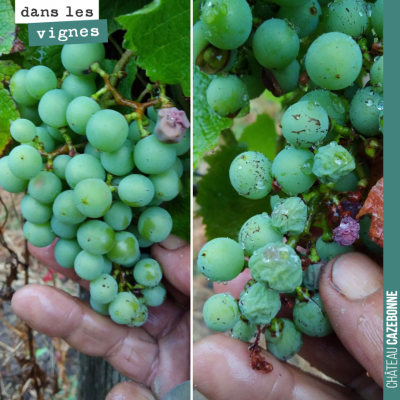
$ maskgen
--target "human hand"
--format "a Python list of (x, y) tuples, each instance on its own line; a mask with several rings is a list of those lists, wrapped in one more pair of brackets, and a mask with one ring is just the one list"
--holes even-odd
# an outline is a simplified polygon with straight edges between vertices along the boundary
[[(349, 253), (338, 257), (325, 266), (320, 279), (320, 294), (335, 332), (327, 337), (317, 338), (303, 335), (304, 344), (299, 354), (313, 366), (343, 386), (319, 379), (275, 358), (267, 351), (262, 352), (268, 362), (273, 363), (274, 370), (267, 375), (251, 369), (248, 347), (246, 343), (221, 334), (215, 334), (197, 343), (194, 348), (194, 383), (196, 388), (210, 400), (240, 400), (248, 398), (255, 400), (273, 400), (277, 399), (294, 400), (349, 400), (353, 399), (378, 400), (383, 398), (383, 271), (376, 263), (363, 254)], [(216, 285), (217, 292), (230, 291), (233, 296), (237, 298), (250, 276), (246, 270), (227, 286)], [(284, 317), (290, 317), (291, 310), (286, 308), (279, 313)]]
[[(53, 287), (35, 284), (24, 286), (15, 293), (12, 300), (13, 312), (34, 329), (47, 335), (64, 339), (69, 345), (81, 352), (91, 356), (104, 357), (116, 370), (134, 382), (118, 384), (108, 395), (107, 400), (122, 399), (149, 400), (161, 399), (175, 386), (189, 379), (190, 357), (190, 244), (171, 234), (165, 241), (152, 246), (150, 255), (162, 265), (166, 289), (170, 295), (161, 306), (149, 309), (148, 321), (140, 328), (130, 328), (125, 325), (118, 325), (110, 319), (97, 313), (85, 302)], [(44, 264), (79, 283), (84, 288), (89, 289), (89, 282), (79, 278), (73, 269), (66, 269), (59, 266), (54, 257), (55, 242), (46, 248), (37, 248), (29, 245), (30, 253)]]

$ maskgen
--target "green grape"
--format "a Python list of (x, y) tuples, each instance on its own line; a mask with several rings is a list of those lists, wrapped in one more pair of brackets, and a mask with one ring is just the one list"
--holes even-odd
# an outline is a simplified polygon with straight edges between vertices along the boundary
[(309, 336), (316, 337), (323, 337), (328, 335), (333, 332), (333, 330), (319, 294), (318, 293), (310, 298), (306, 298), (303, 300), (296, 299), (296, 303), (293, 309), (293, 316), (294, 322), (298, 329)]
[(155, 174), (164, 172), (171, 168), (176, 159), (176, 152), (173, 145), (162, 143), (159, 141), (155, 135), (150, 135), (139, 141), (136, 145), (134, 152), (134, 162), (136, 166), (142, 173), (149, 174)]
[(105, 254), (109, 252), (113, 247), (115, 243), (115, 233), (111, 227), (106, 223), (102, 221), (96, 220), (91, 220), (82, 224), (79, 228), (77, 232), (77, 238), (78, 242), (82, 249), (92, 254), (99, 255)]
[(196, 64), (196, 60), (199, 55), (210, 43), (206, 38), (203, 28), (203, 24), (201, 21), (197, 21), (193, 27), (192, 35), (193, 49), (193, 59)]
[(330, 4), (325, 17), (324, 24), (326, 32), (341, 32), (356, 39), (368, 32), (370, 28), (370, 23), (365, 0), (341, 0)]
[(261, 75), (261, 68), (257, 62), (257, 67), (254, 67), (250, 73), (240, 76), (240, 79), (245, 83), (249, 100), (252, 100), (260, 97), (265, 90)]
[(55, 235), (51, 229), (50, 222), (46, 222), (41, 224), (35, 224), (28, 221), (24, 223), (23, 230), (24, 236), (29, 243), (36, 247), (45, 247), (50, 245), (55, 239)]
[(333, 1), (331, 0), (318, 0), (319, 3), (321, 7), (325, 7), (326, 6)]
[(312, 171), (314, 156), (308, 149), (297, 149), (292, 147), (282, 150), (275, 158), (272, 165), (272, 173), (284, 192), (291, 195), (295, 195), (306, 192), (315, 182), (316, 178)]
[(153, 287), (159, 284), (162, 278), (162, 270), (159, 264), (156, 260), (150, 259), (145, 259), (138, 261), (133, 270), (133, 275), (136, 282), (141, 285), (148, 287)]
[(62, 238), (57, 241), (54, 251), (55, 259), (59, 265), (65, 268), (73, 268), (75, 260), (77, 256), (82, 250), (76, 239), (62, 239)]
[(90, 304), (93, 310), (100, 314), (105, 316), (109, 316), (109, 310), (108, 312), (109, 306), (109, 304), (101, 304), (97, 302), (92, 298), (90, 298)]
[(358, 189), (358, 181), (359, 181), (357, 173), (355, 171), (351, 171), (351, 172), (339, 179), (335, 184), (333, 188), (337, 191), (340, 192), (357, 191)]
[(249, 342), (255, 335), (257, 327), (255, 324), (251, 324), (242, 320), (243, 319), (239, 319), (239, 320), (235, 325), (232, 330), (232, 337), (236, 339), (240, 340), (244, 342)]
[(384, 133), (384, 111), (383, 108), (380, 112), (379, 117), (379, 129), (382, 134)]
[(113, 264), (111, 260), (108, 257), (104, 256), (103, 255), (104, 263), (104, 264), (102, 272), (104, 274), (111, 274), (111, 273), (113, 269)]
[(61, 155), (57, 156), (56, 156), (53, 161), (53, 171), (56, 176), (61, 179), (66, 179), (66, 169), (68, 164), (72, 159), (72, 157), (68, 155), (64, 154)]
[(148, 118), (149, 118), (154, 122), (156, 123), (158, 119), (158, 113), (159, 109), (155, 109), (154, 106), (150, 106), (152, 107), (147, 108), (147, 112)]
[(224, 282), (229, 281), (237, 277), (242, 271), (244, 267), (244, 252), (241, 246), (236, 242), (228, 238), (216, 238), (205, 244), (198, 254), (197, 265), (201, 273), (205, 275), (207, 279), (216, 282)]
[(61, 180), (52, 172), (46, 171), (42, 171), (29, 181), (28, 191), (30, 195), (38, 201), (44, 204), (49, 204), (53, 203), (56, 198), (62, 191), (62, 187)]
[(98, 179), (104, 181), (106, 178), (106, 173), (100, 161), (94, 157), (88, 154), (81, 154), (72, 158), (67, 164), (65, 171), (65, 178), (72, 189), (76, 187), (79, 182), (86, 179)]
[(312, 170), (319, 180), (323, 183), (337, 182), (341, 178), (345, 176), (355, 169), (355, 163), (353, 158), (345, 148), (335, 142), (331, 142), (330, 144), (319, 148), (317, 153), (314, 158), (314, 164)]
[(54, 151), (55, 147), (55, 142), (53, 137), (46, 128), (42, 127), (38, 127), (36, 128), (36, 132), (38, 139), (38, 141), (43, 144), (44, 151), (49, 152), (50, 152)]
[(249, 261), (249, 267), (252, 277), (258, 281), (267, 284), (272, 289), (284, 293), (290, 293), (294, 291), (296, 287), (300, 285), (302, 281), (302, 275), (301, 260), (292, 247), (282, 243), (270, 243), (254, 252)]
[[(281, 6), (288, 7), (296, 8), (302, 6), (308, 2), (310, 0), (274, 0), (274, 4), (275, 3)], [(331, 1), (333, 0), (329, 0)]]
[(74, 201), (74, 190), (68, 190), (63, 192), (58, 196), (53, 204), (53, 212), (56, 218), (61, 222), (66, 224), (70, 224), (74, 225), (82, 222), (87, 218), (76, 208)]
[(172, 168), (167, 171), (159, 174), (154, 174), (149, 176), (150, 181), (153, 183), (154, 189), (154, 199), (165, 201), (169, 201), (173, 199), (178, 195), (182, 188), (181, 182), (177, 174)]
[(112, 202), (112, 197), (110, 189), (106, 183), (99, 179), (86, 179), (79, 182), (74, 189), (74, 201), (75, 205), (80, 212), (86, 216), (92, 218), (98, 218), (104, 216), (106, 212), (110, 209)]
[(212, 80), (209, 86), (206, 93), (208, 105), (218, 114), (222, 116), (227, 116), (236, 112), (244, 107), (249, 98), (246, 85), (241, 79), (234, 75), (228, 75), (226, 76), (219, 76)]
[(162, 200), (156, 199), (154, 197), (150, 203), (148, 203), (147, 207), (156, 207), (160, 206), (163, 202)]
[(271, 224), (283, 234), (290, 232), (290, 235), (300, 235), (304, 230), (307, 219), (307, 207), (303, 200), (297, 197), (290, 197), (290, 198), (279, 200), (274, 206), (271, 216)]
[(383, 73), (384, 67), (383, 63), (384, 59), (383, 56), (382, 56), (375, 60), (375, 61), (371, 69), (370, 74), (371, 84), (372, 84), (375, 91), (379, 93), (383, 93), (384, 84)]
[(281, 69), (288, 66), (290, 64), (295, 60), (299, 52), (300, 46), (299, 38), (295, 31), (291, 29), (285, 21), (278, 19), (271, 19), (264, 22), (256, 31), (253, 40), (253, 48), (254, 54), (258, 62), (264, 67), (271, 69)]
[(22, 199), (20, 204), (21, 212), (26, 220), (35, 224), (42, 224), (50, 220), (52, 216), (52, 209), (51, 205), (41, 203), (31, 196), (32, 195), (26, 194)]
[(121, 200), (126, 204), (132, 207), (142, 207), (148, 205), (154, 196), (154, 186), (150, 179), (142, 175), (137, 174), (133, 174), (127, 176), (122, 179), (118, 186), (118, 194)]
[(181, 178), (183, 174), (183, 165), (181, 159), (177, 157), (174, 164), (171, 168), (171, 169), (175, 171), (178, 176), (178, 178)]
[(44, 123), (54, 128), (59, 128), (67, 126), (68, 122), (67, 123), (66, 113), (68, 106), (73, 99), (71, 95), (63, 90), (59, 89), (55, 89), (46, 93), (40, 100), (38, 109), (40, 117)]
[(358, 76), (362, 67), (362, 55), (361, 50), (357, 43), (350, 37), (340, 32), (331, 32), (322, 35), (313, 42), (309, 48), (306, 57), (306, 66), (307, 72), (313, 82), (323, 88), (330, 90), (338, 90), (343, 89), (352, 84)]
[(244, 250), (244, 256), (252, 256), (256, 250), (270, 243), (275, 243), (282, 242), (283, 238), (283, 234), (278, 231), (271, 223), (271, 219), (266, 212), (252, 217), (242, 226), (239, 235), (239, 243)]
[(84, 153), (87, 154), (88, 154), (100, 160), (100, 156), (101, 152), (100, 152), (93, 147), (90, 143), (87, 143), (86, 147), (85, 145)]
[[(336, 119), (336, 122), (343, 126), (346, 122), (346, 116), (348, 109), (346, 102), (337, 95), (328, 91), (324, 90), (315, 90), (306, 94), (300, 101), (317, 102), (321, 106), (322, 106), (330, 118)], [(355, 83), (353, 86), (357, 84)]]
[(132, 143), (137, 143), (140, 139), (141, 141), (141, 133), (139, 129), (137, 121), (134, 120), (129, 126), (128, 137), (128, 139), (132, 141)]
[(26, 83), (28, 72), (28, 70), (22, 69), (14, 74), (11, 78), (10, 83), (10, 91), (11, 95), (16, 102), (22, 105), (27, 106), (32, 106), (38, 103), (38, 100), (30, 95), (26, 87)]
[(300, 73), (300, 66), (299, 61), (295, 60), (287, 66), (281, 69), (276, 70), (272, 70), (264, 69), (263, 81), (268, 90), (272, 92), (274, 96), (279, 97), (283, 95), (291, 92), (297, 89)]
[(18, 142), (23, 143), (28, 143), (32, 141), (36, 135), (36, 127), (32, 122), (27, 119), (21, 119), (23, 118), (13, 121), (10, 127), (10, 131), (12, 138)]
[(131, 323), (134, 318), (136, 318), (140, 310), (140, 304), (138, 300), (134, 295), (129, 292), (120, 292), (114, 300), (110, 303), (109, 308), (109, 313), (112, 320), (118, 324), (127, 324)]
[(37, 126), (41, 124), (42, 122), (39, 115), (38, 110), (38, 105), (36, 104), (32, 106), (28, 106), (17, 103), (17, 107), (20, 113), (21, 118), (30, 120), (32, 122)]
[(110, 152), (118, 150), (124, 143), (128, 136), (129, 127), (127, 122), (123, 115), (116, 111), (106, 109), (97, 112), (91, 116), (86, 126), (86, 134), (89, 142), (97, 149), (101, 151)]
[(132, 212), (131, 208), (127, 205), (120, 201), (115, 201), (107, 212), (104, 216), (104, 220), (110, 227), (116, 231), (120, 231), (126, 229), (130, 224), (132, 220)]
[(316, 250), (318, 255), (323, 261), (327, 262), (339, 255), (351, 252), (355, 252), (353, 246), (342, 246), (334, 242), (324, 242), (321, 236), (316, 243)]
[(143, 325), (144, 325), (148, 318), (148, 309), (145, 304), (141, 304), (139, 311), (136, 317), (132, 319), (130, 323), (126, 324), (130, 327), (140, 327)]
[(74, 267), (75, 271), (80, 278), (91, 281), (99, 277), (102, 273), (104, 265), (104, 259), (102, 255), (94, 255), (84, 250), (82, 250), (76, 257), (74, 263)]
[(248, 151), (238, 155), (233, 161), (229, 170), (229, 176), (232, 185), (238, 194), (249, 199), (261, 199), (268, 195), (272, 187), (271, 162), (261, 153), (252, 151)]
[(167, 238), (170, 233), (172, 229), (173, 223), (172, 219), (168, 211), (158, 207), (150, 207), (145, 210), (140, 216), (138, 222), (138, 228), (140, 233), (142, 237), (155, 243), (161, 242)]
[(279, 293), (269, 289), (265, 284), (258, 282), (248, 287), (240, 293), (239, 306), (241, 314), (252, 324), (262, 325), (269, 324), (279, 311), (281, 307), (281, 303)]
[(90, 296), (97, 302), (101, 304), (107, 304), (114, 300), (117, 296), (118, 292), (118, 284), (116, 280), (111, 276), (107, 274), (101, 274), (97, 279), (90, 281)]
[(171, 144), (169, 145), (172, 147), (176, 150), (176, 155), (179, 156), (183, 155), (184, 154), (189, 150), (190, 146), (190, 133), (186, 134), (185, 134), (181, 141), (177, 143)]
[(68, 93), (74, 98), (81, 96), (85, 96), (89, 97), (96, 92), (96, 85), (94, 81), (91, 77), (87, 76), (77, 76), (70, 73), (62, 83), (62, 89)]
[(80, 224), (68, 224), (59, 220), (53, 215), (50, 221), (51, 227), (56, 236), (65, 239), (72, 239), (76, 238), (78, 229), (79, 229)]
[(43, 96), (46, 93), (57, 88), (58, 81), (56, 76), (54, 72), (49, 68), (42, 65), (38, 65), (31, 68), (28, 72), (26, 76), (26, 89), (33, 98), (40, 100)]
[(115, 232), (115, 243), (112, 249), (107, 253), (107, 257), (113, 262), (124, 265), (134, 262), (138, 260), (140, 256), (139, 244), (136, 238), (132, 233), (123, 231), (125, 232)]
[(159, 282), (159, 284), (153, 287), (142, 289), (142, 293), (144, 297), (145, 304), (149, 307), (157, 307), (161, 305), (165, 301), (166, 297), (166, 290), (163, 284)]
[(152, 241), (146, 239), (140, 234), (138, 229), (137, 226), (133, 225), (131, 225), (126, 229), (130, 232), (137, 238), (139, 245), (140, 248), (146, 248), (150, 247), (153, 243)]
[(371, 223), (371, 216), (369, 215), (364, 215), (366, 216), (362, 217), (359, 223), (360, 225), (360, 229), (359, 234), (362, 241), (365, 246), (371, 251), (376, 254), (383, 254), (383, 248), (381, 247), (370, 238), (369, 234)]
[(281, 121), (282, 133), (285, 138), (289, 143), (298, 148), (309, 148), (321, 142), (325, 137), (329, 129), (330, 123), (329, 118), (325, 110), (319, 103), (311, 101), (301, 101), (289, 107), (284, 114)]
[(129, 173), (133, 170), (134, 166), (134, 161), (133, 156), (134, 152), (132, 142), (127, 139), (123, 145), (117, 150), (113, 152), (102, 152), (100, 155), (100, 159), (101, 163), (105, 170), (114, 175), (119, 176), (123, 176)]
[[(355, 95), (360, 88), (360, 85), (356, 82), (354, 82), (354, 83), (345, 89), (343, 94), (347, 100), (351, 102), (353, 99)], [(339, 122), (342, 126), (343, 124)], [(329, 116), (329, 113), (328, 114)]]
[(273, 18), (275, 13), (271, 10), (270, 5), (265, 3), (263, 0), (257, 0), (254, 6), (253, 10), (254, 16), (264, 21)]
[(89, 73), (89, 69), (91, 64), (97, 61), (97, 62), (102, 63), (105, 57), (105, 49), (103, 43), (91, 43), (87, 44), (74, 44), (64, 45), (62, 49), (61, 56), (61, 60), (64, 67), (66, 69), (71, 73), (78, 76), (85, 75)]
[(383, 10), (383, 0), (377, 0), (373, 6), (372, 7), (371, 21), (372, 23), (373, 28), (380, 39), (383, 39), (383, 35), (384, 31), (383, 26), (384, 15)]
[(303, 345), (302, 334), (297, 328), (295, 324), (288, 319), (282, 319), (278, 321), (284, 326), (280, 330), (271, 332), (268, 328), (265, 332), (265, 335), (267, 346), (268, 351), (281, 361), (286, 361), (293, 357), (300, 349)]
[(219, 332), (224, 332), (233, 328), (239, 320), (240, 314), (237, 301), (228, 293), (222, 293), (211, 296), (205, 303), (203, 309), (203, 317), (206, 324), (211, 330)]
[(8, 166), (13, 175), (20, 179), (29, 180), (36, 176), (42, 169), (42, 160), (40, 155), (38, 151), (34, 148), (29, 145), (21, 145), (14, 148), (10, 153), (8, 157)]
[(294, 7), (281, 7), (276, 17), (283, 20), (287, 20), (292, 23), (300, 39), (304, 38), (308, 36), (314, 32), (317, 28), (319, 23), (319, 19), (322, 13), (321, 8), (317, 0), (310, 0), (301, 6), (293, 8)]
[(81, 135), (85, 135), (88, 122), (92, 116), (100, 111), (101, 109), (100, 105), (94, 100), (88, 97), (80, 96), (81, 97), (76, 97), (70, 102), (66, 111), (66, 116), (67, 122), (70, 128), (75, 132)]
[(209, 42), (218, 48), (228, 50), (237, 48), (244, 44), (249, 36), (252, 28), (252, 15), (250, 7), (245, 0), (210, 0), (202, 4), (201, 22), (204, 35)]
[(24, 179), (19, 178), (12, 173), (9, 167), (9, 156), (5, 156), (0, 159), (0, 186), (5, 190), (11, 193), (23, 193), (28, 186), (29, 181)]

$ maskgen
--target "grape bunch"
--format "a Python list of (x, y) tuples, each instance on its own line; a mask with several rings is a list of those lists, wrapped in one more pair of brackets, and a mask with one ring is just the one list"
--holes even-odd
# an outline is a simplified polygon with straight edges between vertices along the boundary
[(180, 157), (189, 151), (190, 141), (189, 122), (184, 111), (178, 110), (165, 94), (166, 87), (156, 83), (146, 89), (151, 99), (145, 103), (124, 100), (124, 105), (131, 104), (133, 113), (123, 115), (116, 106), (121, 96), (117, 91), (115, 82), (127, 76), (122, 70), (108, 75), (101, 67), (105, 59), (105, 49), (103, 44), (64, 45), (61, 54), (61, 61), (66, 71), (62, 79), (58, 79), (52, 70), (42, 65), (20, 70), (11, 77), (10, 90), (22, 117), (12, 122), (10, 129), (11, 137), (19, 144), (0, 160), (0, 186), (11, 193), (26, 193), (21, 201), (21, 212), (26, 221), (23, 228), (24, 236), (32, 246), (43, 247), (51, 244), (58, 238), (54, 251), (56, 261), (64, 268), (73, 268), (79, 277), (90, 282), (90, 304), (98, 313), (110, 316), (115, 323), (139, 327), (148, 319), (148, 307), (159, 307), (166, 298), (166, 290), (161, 281), (163, 276), (162, 267), (147, 253), (150, 246), (167, 238), (173, 227), (172, 217), (162, 204), (175, 198), (182, 189), (181, 179), (185, 166)]
[[(371, 218), (358, 216), (371, 188), (382, 175), (378, 168), (382, 162), (383, 128), (383, 0), (208, 0), (199, 4), (199, 14), (194, 26), (194, 67), (210, 76), (210, 83), (205, 93), (194, 93), (203, 97), (216, 117), (232, 118), (245, 116), (248, 101), (259, 97), (267, 89), (276, 97), (283, 96), (276, 155), (272, 161), (259, 151), (245, 151), (233, 159), (229, 171), (230, 182), (238, 194), (251, 201), (265, 201), (265, 212), (254, 216), (244, 223), (236, 241), (229, 238), (214, 238), (199, 251), (197, 266), (207, 279), (219, 283), (231, 281), (248, 268), (251, 277), (237, 300), (229, 293), (213, 295), (204, 305), (203, 316), (208, 327), (217, 332), (231, 331), (232, 337), (248, 342), (264, 332), (268, 350), (279, 359), (285, 361), (294, 356), (302, 345), (302, 334), (322, 338), (333, 331), (319, 293), (319, 279), (323, 266), (337, 255), (358, 250), (373, 256), (382, 255), (383, 249), (369, 237)], [(293, 320), (278, 317), (282, 306), (293, 306)]]

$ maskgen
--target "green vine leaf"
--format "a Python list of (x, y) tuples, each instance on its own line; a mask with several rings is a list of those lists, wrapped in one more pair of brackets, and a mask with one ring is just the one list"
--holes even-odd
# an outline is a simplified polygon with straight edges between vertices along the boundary
[(0, 3), (0, 56), (3, 54), (9, 54), (13, 48), (16, 36), (16, 30), (14, 12), (13, 8), (9, 0), (2, 0)]
[(10, 129), (11, 122), (21, 117), (20, 116), (15, 103), (12, 98), (8, 90), (4, 88), (4, 84), (0, 83), (0, 108), (1, 112), (0, 125), (0, 157), (2, 157), (9, 144), (13, 141), (9, 131)]
[(234, 123), (231, 119), (222, 117), (215, 113), (210, 107), (207, 102), (206, 95), (206, 91), (212, 79), (212, 77), (200, 71), (198, 67), (194, 67), (193, 78), (193, 89), (196, 94), (196, 100), (193, 106), (193, 144), (193, 164), (195, 165), (205, 152), (212, 150), (218, 145), (218, 139), (221, 131), (230, 127)]
[(0, 83), (4, 80), (9, 80), (21, 67), (18, 65), (13, 62), (15, 61), (9, 60), (0, 60)]
[(124, 97), (127, 99), (132, 100), (131, 89), (137, 73), (137, 67), (136, 62), (134, 58), (131, 58), (128, 63), (125, 69), (126, 73), (127, 73), (127, 77), (121, 80), (118, 86), (118, 89), (122, 95)]
[(250, 218), (255, 215), (271, 211), (269, 196), (259, 200), (250, 200), (241, 196), (235, 191), (230, 182), (229, 175), (229, 169), (232, 162), (237, 155), (248, 150), (245, 143), (235, 144), (231, 143), (222, 147), (215, 153), (204, 158), (209, 165), (208, 173), (202, 177), (199, 183), (196, 199), (197, 204), (201, 207), (195, 214), (203, 218), (203, 222), (206, 227), (206, 237), (210, 240), (219, 237), (228, 237), (234, 240), (238, 241), (238, 234), (243, 224)]
[(186, 97), (190, 95), (190, 8), (191, 2), (186, 0), (156, 0), (134, 13), (121, 16), (115, 19), (127, 30), (124, 47), (134, 51), (137, 56), (137, 65), (145, 70), (148, 77), (153, 81), (159, 81), (170, 85), (181, 84)]

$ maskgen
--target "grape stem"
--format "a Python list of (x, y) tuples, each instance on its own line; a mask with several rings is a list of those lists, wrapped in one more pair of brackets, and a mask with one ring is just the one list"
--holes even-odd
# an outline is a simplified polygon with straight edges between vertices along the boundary
[(286, 244), (294, 249), (296, 249), (296, 248), (301, 236), (299, 235), (293, 235), (295, 236), (290, 236), (287, 240)]

